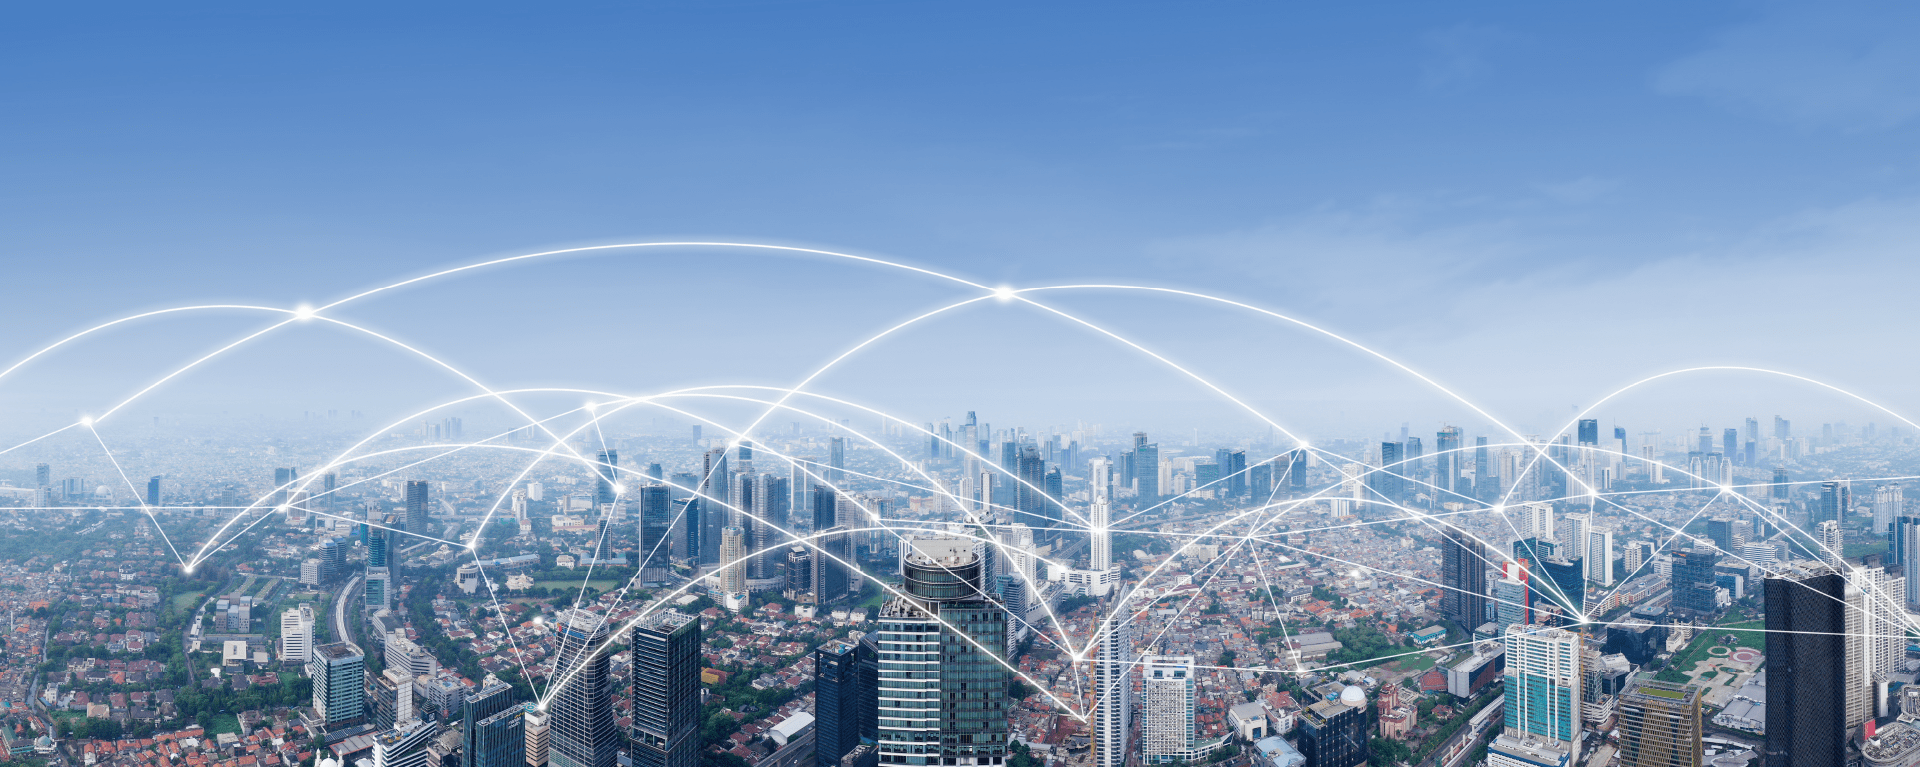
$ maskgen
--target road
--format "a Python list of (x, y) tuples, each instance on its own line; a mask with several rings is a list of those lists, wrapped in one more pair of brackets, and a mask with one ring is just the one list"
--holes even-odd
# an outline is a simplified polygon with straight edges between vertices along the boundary
[(779, 749), (757, 763), (754, 767), (800, 767), (800, 765), (813, 763), (812, 755), (814, 751), (815, 732), (811, 728), (807, 732), (789, 741), (787, 745)]
[(347, 583), (339, 593), (334, 605), (333, 616), (334, 638), (335, 642), (344, 642), (351, 641), (345, 618), (347, 614), (347, 602), (364, 576), (356, 574)]

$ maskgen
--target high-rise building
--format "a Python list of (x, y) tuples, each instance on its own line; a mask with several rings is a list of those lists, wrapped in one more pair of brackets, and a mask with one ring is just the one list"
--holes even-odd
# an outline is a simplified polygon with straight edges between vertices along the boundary
[(1015, 488), (1016, 502), (1015, 521), (1026, 524), (1035, 530), (1036, 539), (1043, 544), (1053, 542), (1059, 530), (1055, 522), (1059, 507), (1056, 499), (1045, 494), (1046, 474), (1046, 464), (1033, 445), (1027, 445), (1018, 453), (1015, 470), (1018, 481)]
[(1300, 718), (1299, 739), (1301, 753), (1313, 767), (1360, 767), (1371, 761), (1367, 726), (1367, 703), (1364, 691), (1356, 686), (1349, 686), (1334, 700), (1322, 700), (1309, 704)]
[(1191, 656), (1146, 655), (1139, 659), (1140, 674), (1141, 752), (1144, 763), (1151, 765), (1190, 761), (1195, 755), (1195, 658)]
[(1820, 560), (1832, 566), (1838, 567), (1841, 563), (1844, 552), (1844, 533), (1838, 521), (1829, 519), (1818, 522), (1815, 526), (1814, 537), (1817, 544), (1816, 549), (1813, 553)]
[(1298, 448), (1288, 453), (1289, 459), (1288, 477), (1291, 489), (1297, 492), (1305, 489), (1308, 481), (1309, 461), (1309, 452), (1304, 448)]
[(1797, 573), (1767, 578), (1764, 586), (1768, 701), (1766, 712), (1764, 764), (1768, 767), (1843, 767), (1847, 762), (1847, 690), (1847, 584), (1842, 574), (1825, 568), (1808, 573)]
[(550, 751), (549, 758), (554, 767), (614, 767), (621, 739), (616, 727), (611, 698), (611, 680), (608, 653), (596, 652), (609, 635), (603, 617), (583, 610), (568, 610), (555, 619), (560, 641), (555, 656), (553, 684), (562, 685), (549, 702)]
[(1148, 505), (1159, 500), (1162, 493), (1159, 474), (1160, 457), (1157, 443), (1138, 443), (1139, 439), (1144, 439), (1145, 433), (1136, 433), (1137, 444), (1134, 453), (1133, 463), (1135, 471), (1134, 479), (1137, 497)]
[(745, 559), (745, 544), (743, 528), (729, 525), (721, 530), (720, 568), (715, 577), (717, 593), (730, 598), (747, 593), (746, 578), (749, 563)]
[(849, 564), (853, 561), (852, 536), (844, 527), (834, 526), (818, 534), (815, 540), (816, 550), (810, 552), (812, 569), (811, 590), (816, 605), (829, 605), (844, 598), (851, 587)]
[(1443, 616), (1454, 623), (1464, 631), (1470, 633), (1486, 621), (1487, 597), (1486, 573), (1489, 566), (1484, 545), (1464, 531), (1448, 525), (1444, 530), (1442, 551), (1441, 580), (1443, 588), (1441, 607)]
[(1618, 700), (1620, 742), (1619, 751), (1621, 767), (1702, 767), (1701, 690), (1697, 686), (1664, 682), (1643, 678), (1632, 685)]
[[(1128, 753), (1127, 742), (1131, 727), (1133, 680), (1133, 624), (1127, 617), (1124, 610), (1115, 611), (1105, 633), (1099, 636), (1096, 641), (1091, 678), (1095, 701), (1092, 725), (1092, 767), (1125, 767)], [(1119, 605), (1126, 605), (1126, 594), (1121, 594), (1114, 602)]]
[(1579, 633), (1537, 625), (1508, 625), (1503, 636), (1505, 653), (1504, 687), (1505, 700), (1503, 732), (1488, 746), (1488, 767), (1532, 767), (1536, 765), (1571, 765), (1580, 752), (1582, 687), (1581, 640)]
[(878, 671), (878, 761), (888, 765), (1005, 765), (1009, 747), (1008, 672), (995, 654), (1005, 643), (1007, 615), (984, 594), (983, 563), (970, 539), (915, 539), (904, 543), (902, 595), (887, 600), (881, 608), (876, 641), (890, 656)]
[(1608, 587), (1614, 583), (1613, 553), (1614, 549), (1614, 531), (1608, 528), (1592, 527), (1587, 530), (1586, 555), (1584, 559), (1586, 571), (1585, 575), (1588, 582)]
[(156, 506), (160, 505), (162, 482), (162, 476), (152, 476), (149, 480), (146, 492), (146, 504), (149, 506)]
[(1216, 453), (1216, 463), (1219, 467), (1220, 475), (1224, 482), (1227, 496), (1237, 498), (1244, 497), (1248, 494), (1247, 459), (1245, 450), (1231, 449), (1218, 449)]
[(429, 500), (429, 482), (409, 479), (405, 487), (405, 520), (404, 529), (412, 535), (430, 537), (435, 533), (431, 528)]
[(518, 767), (526, 761), (524, 715), (525, 704), (513, 702), (512, 687), (489, 675), (476, 692), (462, 696), (460, 715), (462, 722), (462, 752), (461, 767)]
[(1789, 498), (1790, 492), (1789, 474), (1786, 468), (1777, 465), (1774, 469), (1770, 497), (1776, 501), (1784, 501)]
[(1816, 525), (1823, 521), (1833, 521), (1838, 522), (1844, 519), (1845, 511), (1842, 482), (1830, 481), (1821, 483), (1821, 495), (1818, 507), (1814, 511), (1813, 520)]
[(364, 723), (367, 715), (364, 684), (366, 664), (364, 654), (358, 646), (348, 641), (317, 646), (306, 664), (307, 673), (312, 681), (311, 706), (325, 728), (329, 731)]
[(524, 719), (525, 742), (524, 746), (525, 762), (528, 767), (546, 767), (549, 761), (550, 745), (550, 731), (548, 718), (546, 714), (534, 711), (526, 711)]
[(1898, 483), (1881, 484), (1874, 489), (1872, 499), (1874, 520), (1873, 530), (1877, 532), (1886, 532), (1893, 521), (1904, 513), (1904, 493), (1902, 485)]
[(414, 719), (399, 724), (375, 736), (372, 750), (374, 767), (421, 767), (438, 766), (439, 762), (429, 747), (433, 744), (440, 733), (438, 721), (433, 719), (426, 720)]
[(1465, 454), (1461, 451), (1463, 431), (1458, 427), (1446, 426), (1437, 432), (1435, 447), (1436, 474), (1434, 484), (1440, 502), (1463, 499), (1466, 495), (1465, 488), (1460, 481), (1462, 458)]
[(1524, 563), (1509, 561), (1502, 563), (1502, 578), (1493, 584), (1493, 608), (1496, 626), (1503, 630), (1507, 626), (1528, 624), (1532, 623), (1531, 590), (1528, 584), (1529, 575)]
[(837, 486), (841, 485), (845, 480), (846, 458), (846, 450), (845, 437), (830, 437), (829, 442), (829, 470), (827, 474), (827, 480)]
[(606, 449), (598, 452), (595, 465), (591, 466), (596, 476), (596, 483), (594, 501), (594, 508), (599, 509), (605, 504), (614, 503), (618, 495), (613, 487), (618, 481), (618, 451), (613, 449)]
[(700, 657), (700, 623), (695, 617), (673, 611), (662, 611), (644, 617), (631, 629), (629, 645), (633, 655), (632, 713), (633, 767), (693, 767), (699, 763)]
[(1577, 426), (1577, 434), (1578, 444), (1585, 446), (1597, 446), (1599, 438), (1599, 427), (1596, 419), (1579, 419)]
[(399, 669), (389, 668), (371, 677), (369, 685), (369, 698), (373, 721), (378, 729), (395, 729), (406, 723), (419, 718), (413, 707), (414, 691), (414, 677)]
[(50, 465), (45, 463), (37, 463), (35, 466), (35, 486), (39, 488), (45, 488), (52, 486)]
[(721, 530), (728, 525), (730, 513), (725, 507), (730, 495), (726, 448), (717, 448), (704, 453), (699, 488), (700, 509), (699, 560), (702, 565), (716, 565), (720, 563)]
[(280, 658), (283, 663), (298, 663), (304, 665), (310, 660), (313, 648), (313, 635), (315, 619), (312, 603), (301, 603), (298, 607), (285, 610), (281, 615), (281, 647)]
[(645, 568), (665, 568), (672, 552), (669, 538), (673, 521), (673, 507), (670, 488), (666, 485), (653, 484), (637, 488), (639, 528), (637, 557)]
[(1111, 534), (1108, 528), (1111, 523), (1111, 507), (1104, 497), (1094, 499), (1089, 512), (1090, 539), (1089, 568), (1095, 571), (1106, 571), (1113, 567), (1111, 552)]
[(1688, 611), (1690, 617), (1712, 614), (1717, 611), (1717, 588), (1714, 567), (1719, 557), (1709, 548), (1697, 547), (1682, 550), (1672, 553), (1673, 569), (1671, 581), (1672, 595), (1672, 606), (1677, 610)]
[(863, 664), (873, 662), (873, 648), (864, 643), (833, 639), (815, 650), (815, 763), (817, 767), (839, 767), (841, 759), (858, 745), (863, 737), (873, 738), (877, 729), (877, 702), (873, 697), (873, 691), (863, 673)]
[(1406, 484), (1405, 477), (1410, 470), (1402, 464), (1404, 451), (1401, 443), (1384, 441), (1381, 445), (1380, 470), (1370, 475), (1372, 489), (1385, 500), (1395, 503), (1402, 501)]

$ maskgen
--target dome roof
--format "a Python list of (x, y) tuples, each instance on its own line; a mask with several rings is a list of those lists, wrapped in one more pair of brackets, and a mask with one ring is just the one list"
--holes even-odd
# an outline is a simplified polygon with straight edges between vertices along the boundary
[(1364, 691), (1358, 686), (1348, 686), (1342, 692), (1340, 696), (1340, 702), (1344, 705), (1352, 707), (1366, 707), (1366, 696)]

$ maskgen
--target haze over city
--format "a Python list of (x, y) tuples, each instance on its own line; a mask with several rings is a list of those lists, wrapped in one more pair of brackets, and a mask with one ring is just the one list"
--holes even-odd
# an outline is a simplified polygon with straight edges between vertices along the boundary
[(1261, 4), (662, 2), (537, 8), (494, 4), (13, 7), (0, 25), (0, 247), (8, 284), (0, 314), (0, 747), (30, 765), (289, 767), (1457, 767), (1920, 765), (1920, 388), (1908, 346), (1920, 224), (1920, 10), (1883, 2), (1294, 7)]

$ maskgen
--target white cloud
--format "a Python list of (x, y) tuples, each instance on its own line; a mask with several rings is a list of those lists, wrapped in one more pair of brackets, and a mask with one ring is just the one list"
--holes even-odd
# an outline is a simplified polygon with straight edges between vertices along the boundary
[(1814, 4), (1771, 4), (1759, 19), (1720, 34), (1707, 48), (1673, 63), (1656, 74), (1655, 86), (1664, 93), (1702, 96), (1716, 102), (1804, 126), (1860, 130), (1885, 129), (1905, 122), (1920, 114), (1920, 7), (1909, 3), (1843, 2)]

